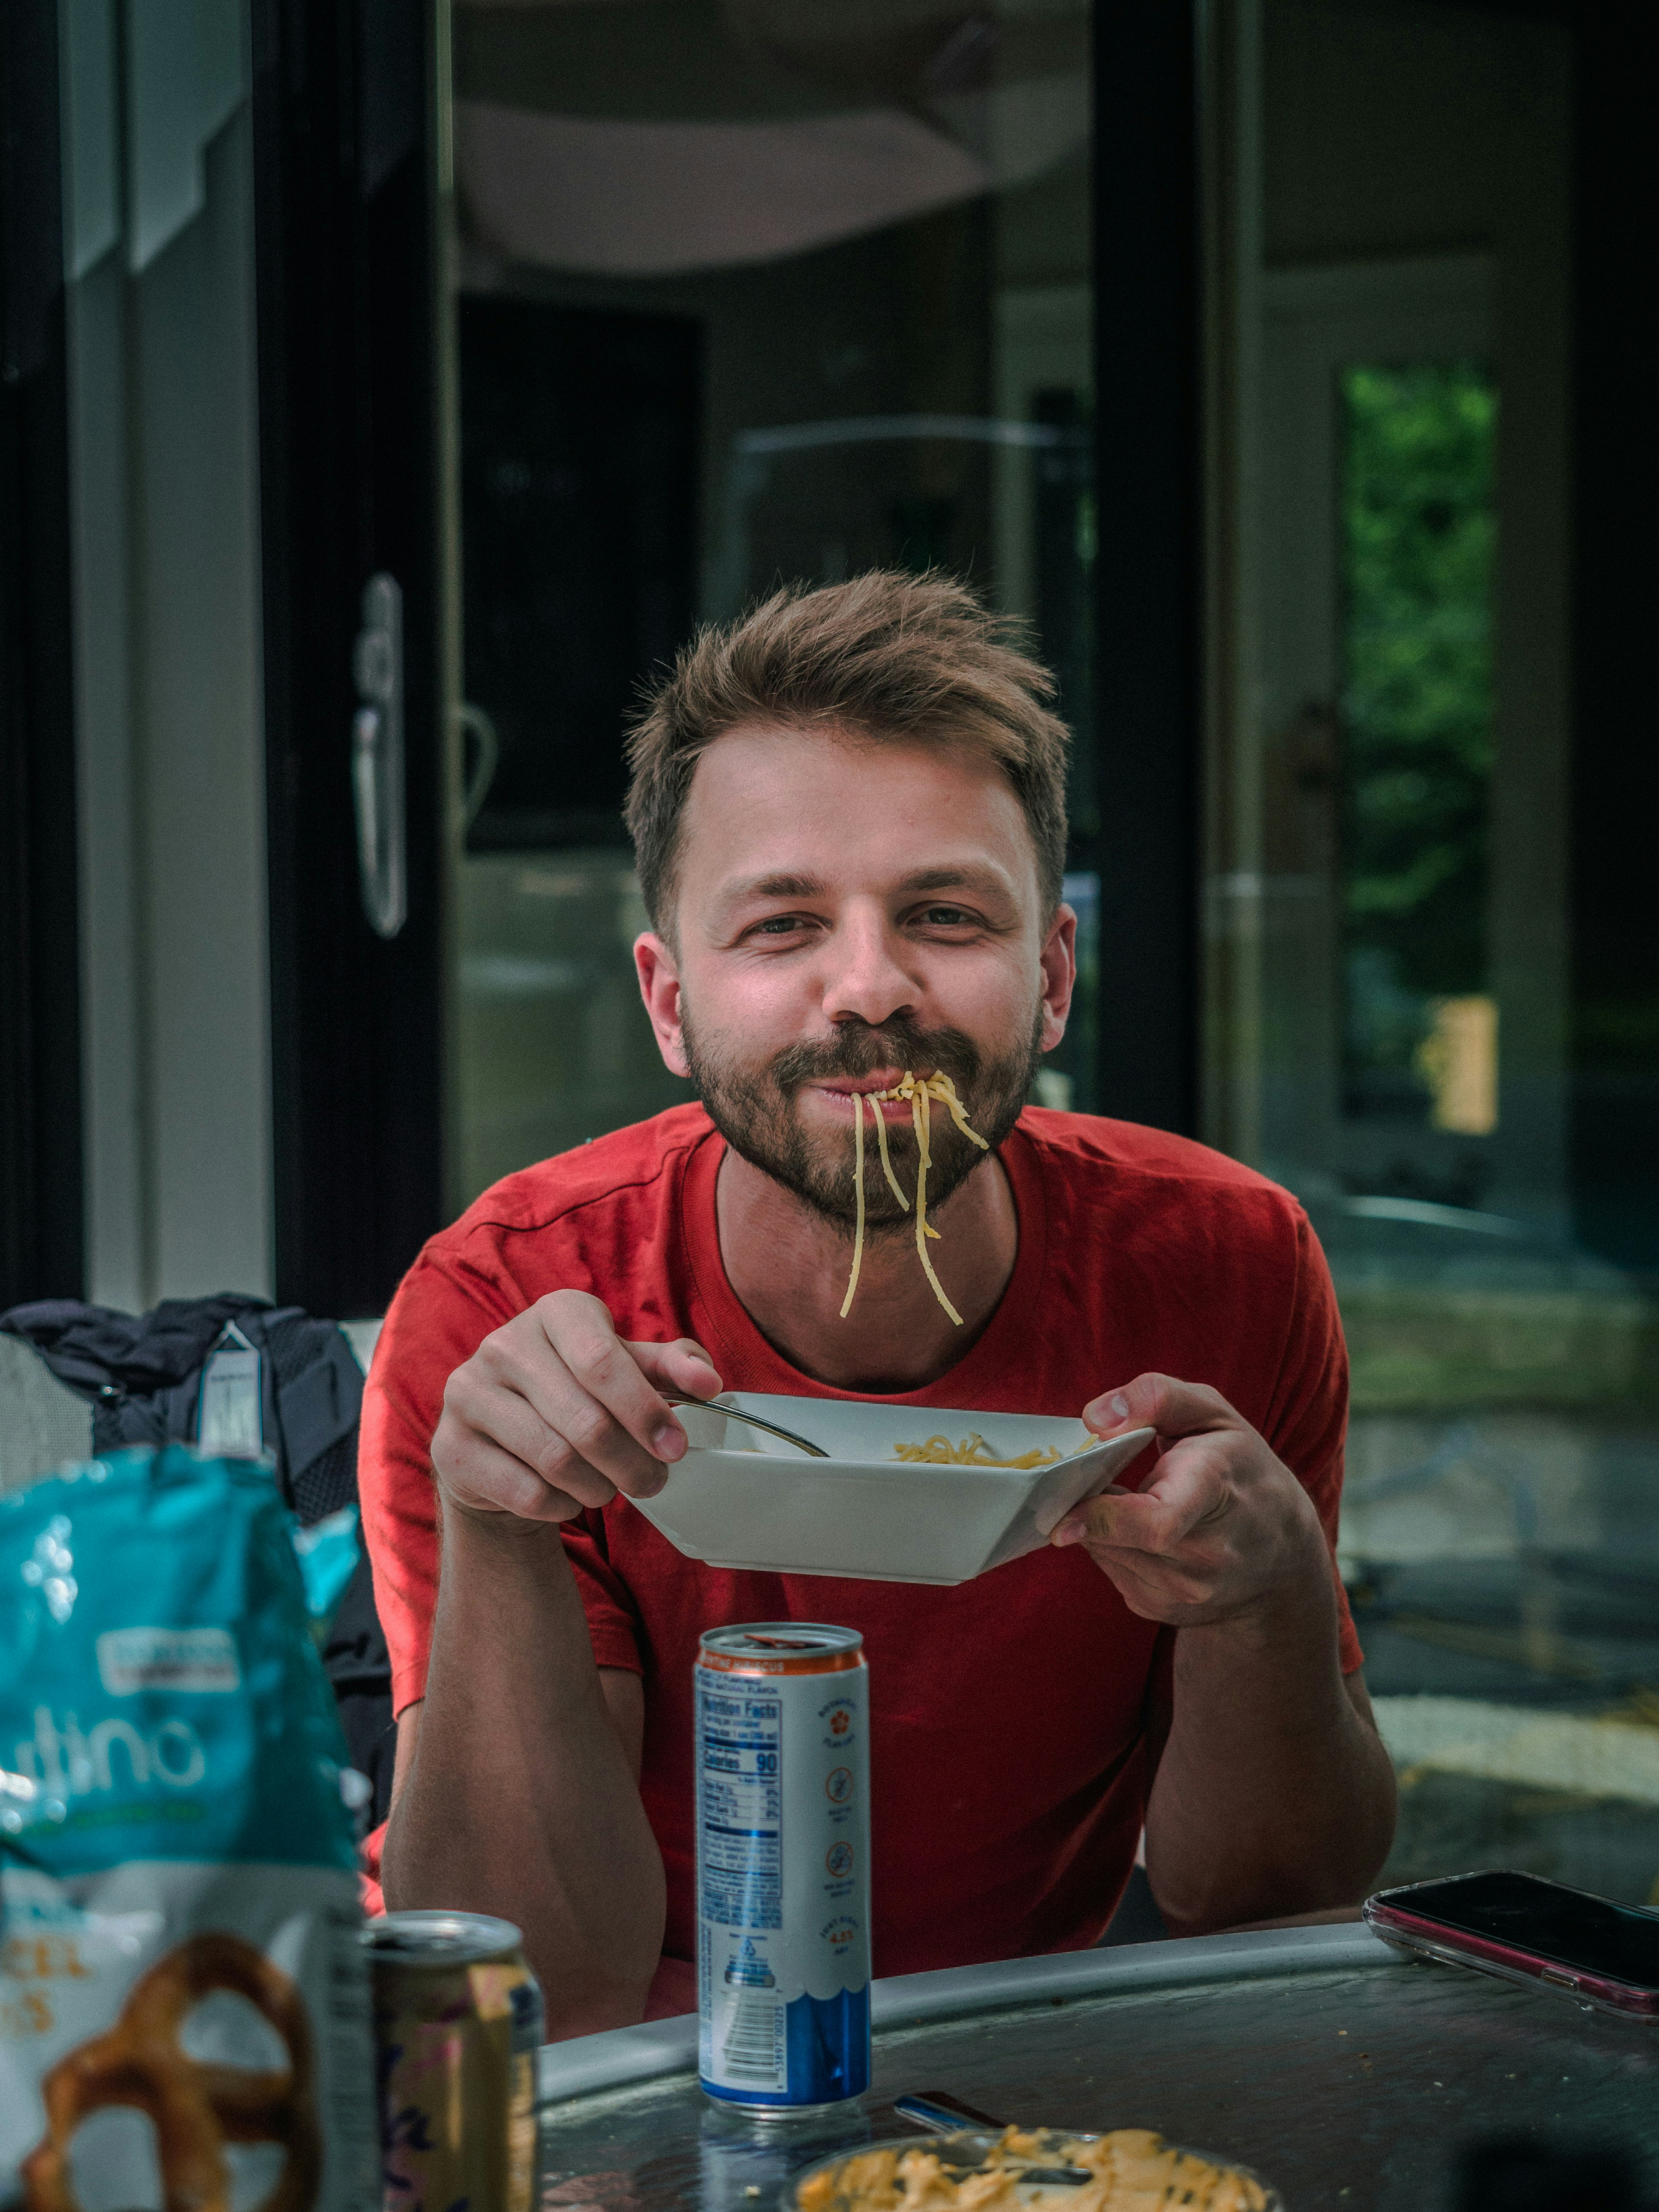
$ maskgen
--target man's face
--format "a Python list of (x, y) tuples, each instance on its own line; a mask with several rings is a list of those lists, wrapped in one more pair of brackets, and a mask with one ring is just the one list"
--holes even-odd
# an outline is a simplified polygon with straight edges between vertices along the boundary
[[(1066, 908), (1043, 927), (1032, 840), (1019, 805), (996, 763), (976, 754), (757, 727), (723, 734), (699, 761), (682, 826), (675, 948), (648, 934), (636, 946), (642, 988), (667, 1065), (694, 1079), (711, 1117), (732, 1148), (830, 1218), (849, 1225), (854, 1217), (853, 1094), (890, 1088), (905, 1073), (949, 1074), (976, 1128), (994, 1147), (1013, 1126), (1039, 1057), (1061, 1036), (1074, 974), (1074, 920)], [(913, 1195), (916, 1152), (908, 1103), (865, 1107), (868, 1221), (877, 1230), (908, 1220), (881, 1176), (869, 1115), (881, 1112), (900, 1181)], [(929, 1203), (942, 1203), (983, 1158), (937, 1106), (930, 1121)]]

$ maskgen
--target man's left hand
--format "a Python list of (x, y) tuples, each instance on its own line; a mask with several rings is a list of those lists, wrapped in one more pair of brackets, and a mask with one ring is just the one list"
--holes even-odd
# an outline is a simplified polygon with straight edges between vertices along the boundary
[(1137, 1615), (1178, 1627), (1220, 1623), (1259, 1611), (1272, 1613), (1282, 1601), (1313, 1589), (1329, 1591), (1330, 1571), (1323, 1533), (1308, 1492), (1262, 1437), (1212, 1389), (1150, 1372), (1090, 1403), (1081, 1418), (1103, 1437), (1146, 1425), (1157, 1431), (1158, 1461), (1150, 1478), (1136, 1491), (1114, 1486), (1068, 1514), (1049, 1538), (1056, 1547), (1082, 1543)]

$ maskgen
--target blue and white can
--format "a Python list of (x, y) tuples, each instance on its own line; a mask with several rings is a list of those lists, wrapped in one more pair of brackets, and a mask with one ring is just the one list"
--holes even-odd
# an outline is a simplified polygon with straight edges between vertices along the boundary
[(819, 1624), (782, 1621), (706, 1631), (695, 1670), (700, 2078), (706, 2094), (728, 2106), (764, 2113), (831, 2106), (862, 2094), (870, 2081), (869, 1978), (868, 1671), (857, 1632)]

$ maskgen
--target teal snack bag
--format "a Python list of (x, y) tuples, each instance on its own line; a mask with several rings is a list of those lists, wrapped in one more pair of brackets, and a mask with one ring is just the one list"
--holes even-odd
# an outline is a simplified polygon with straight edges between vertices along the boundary
[(115, 1453), (0, 1499), (0, 2203), (41, 2212), (356, 2212), (377, 2200), (371, 2036), (351, 1817), (341, 1794), (346, 1752), (313, 1641), (286, 1510), (264, 1468), (171, 1445)]

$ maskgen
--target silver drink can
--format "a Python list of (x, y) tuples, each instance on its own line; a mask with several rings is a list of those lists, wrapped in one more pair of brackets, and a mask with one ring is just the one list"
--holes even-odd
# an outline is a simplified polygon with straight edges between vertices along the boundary
[(700, 2076), (704, 2092), (726, 2105), (758, 2113), (787, 2113), (836, 2104), (863, 2093), (870, 2076), (869, 1977), (868, 1671), (857, 1632), (816, 1623), (780, 1622), (719, 1628), (704, 1632), (695, 1671)]
[(411, 2208), (499, 2208), (499, 2212), (538, 2212), (537, 2065), (544, 2031), (542, 1992), (525, 1959), (519, 1929), (501, 1919), (463, 1911), (411, 1911), (370, 1919), (362, 1931), (374, 1991), (380, 2094), (384, 2212), (411, 2212)]

